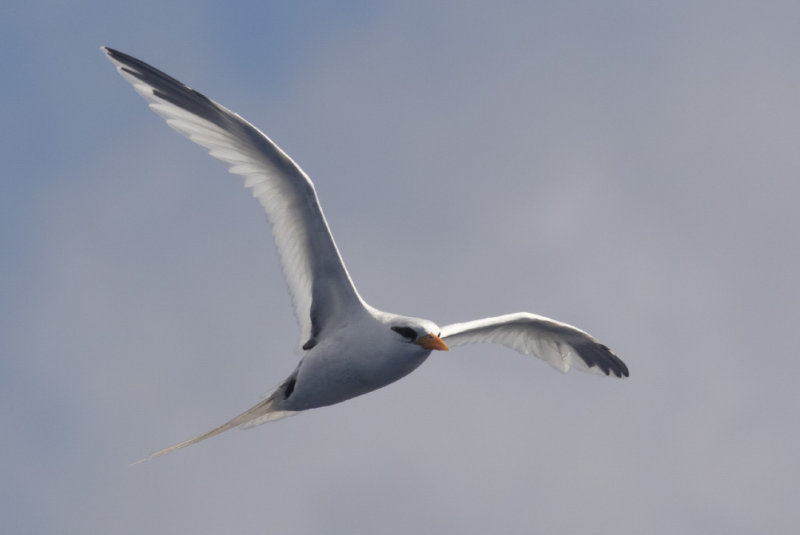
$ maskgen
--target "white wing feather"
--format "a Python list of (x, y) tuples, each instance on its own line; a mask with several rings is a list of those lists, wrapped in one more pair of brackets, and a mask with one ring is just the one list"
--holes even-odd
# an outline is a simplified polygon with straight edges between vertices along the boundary
[(241, 117), (144, 62), (104, 46), (102, 49), (116, 66), (118, 71), (148, 102), (151, 109), (166, 120), (168, 125), (194, 142), (208, 149), (210, 155), (228, 164), (230, 172), (244, 177), (244, 185), (263, 206), (272, 225), (273, 234), (301, 328), (301, 343), (312, 341), (333, 319), (346, 317), (347, 308), (364, 306), (341, 259), (319, 204), (313, 184), (297, 164), (265, 135)]
[(440, 336), (449, 347), (473, 343), (497, 343), (527, 355), (534, 355), (544, 360), (557, 369), (565, 373), (572, 367), (582, 370), (603, 375), (628, 376), (627, 366), (606, 347), (589, 334), (573, 326), (541, 316), (523, 312), (443, 326)]

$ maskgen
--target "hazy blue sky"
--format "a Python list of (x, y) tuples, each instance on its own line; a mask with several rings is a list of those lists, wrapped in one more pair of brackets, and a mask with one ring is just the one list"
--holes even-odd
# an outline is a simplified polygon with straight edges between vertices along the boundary
[[(800, 259), (800, 5), (795, 2), (126, 2), (11, 2), (0, 8), (3, 124), (0, 148), (0, 400), (4, 430), (0, 437), (0, 516), (3, 533), (281, 533), (285, 534), (528, 533), (569, 534), (790, 533), (800, 522), (797, 335)], [(221, 165), (165, 126), (98, 50), (107, 44), (153, 64), (241, 114), (266, 132), (310, 173), (351, 274), (364, 298), (376, 307), (447, 323), (526, 309), (578, 325), (601, 339), (629, 364), (632, 376), (624, 382), (575, 373), (561, 375), (543, 363), (495, 346), (476, 346), (436, 355), (405, 380), (368, 396), (244, 432), (236, 431), (143, 465), (127, 466), (149, 452), (210, 429), (248, 407), (295, 368), (298, 331), (262, 209)]]

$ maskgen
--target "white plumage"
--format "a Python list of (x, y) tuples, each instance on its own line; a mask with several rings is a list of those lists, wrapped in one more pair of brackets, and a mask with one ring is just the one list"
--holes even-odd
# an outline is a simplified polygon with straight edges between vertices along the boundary
[(296, 163), (259, 130), (238, 115), (138, 59), (104, 46), (103, 50), (123, 76), (169, 126), (208, 150), (210, 155), (227, 163), (230, 172), (244, 177), (244, 185), (266, 210), (300, 326), (303, 356), (294, 372), (261, 402), (214, 430), (152, 454), (148, 459), (201, 441), (236, 426), (250, 427), (308, 409), (334, 404), (382, 387), (405, 376), (422, 364), (432, 351), (470, 343), (498, 343), (522, 353), (537, 356), (565, 373), (572, 367), (604, 375), (628, 377), (628, 367), (605, 346), (584, 331), (558, 321), (528, 313), (518, 313), (438, 327), (431, 321), (378, 311), (363, 301), (349, 276), (331, 234), (310, 179)]

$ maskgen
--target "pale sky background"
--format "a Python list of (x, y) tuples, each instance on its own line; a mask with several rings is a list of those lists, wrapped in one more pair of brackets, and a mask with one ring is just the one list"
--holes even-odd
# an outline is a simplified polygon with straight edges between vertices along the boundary
[[(797, 338), (800, 303), (800, 5), (796, 2), (137, 2), (11, 2), (0, 7), (0, 62), (3, 66), (0, 218), (0, 411), (0, 519), (2, 533), (385, 534), (422, 533), (701, 534), (795, 533), (800, 520)], [(311, 175), (348, 268), (364, 298), (376, 307), (447, 323), (527, 309), (588, 329), (628, 363), (632, 376), (623, 382), (579, 373), (560, 374), (542, 362), (492, 345), (435, 354), (413, 375), (379, 392), (245, 432), (235, 431), (143, 465), (128, 464), (150, 452), (208, 430), (253, 404), (295, 367), (298, 331), (264, 215), (233, 175), (154, 116), (98, 49), (107, 44), (149, 62), (241, 114), (266, 132)]]

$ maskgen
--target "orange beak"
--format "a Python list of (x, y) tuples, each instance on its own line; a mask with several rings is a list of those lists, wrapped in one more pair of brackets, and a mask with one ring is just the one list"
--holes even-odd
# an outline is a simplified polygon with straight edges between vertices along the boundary
[(430, 333), (426, 335), (419, 338), (415, 343), (420, 346), (426, 349), (431, 350), (440, 350), (447, 351), (449, 348), (442, 339), (435, 335)]

